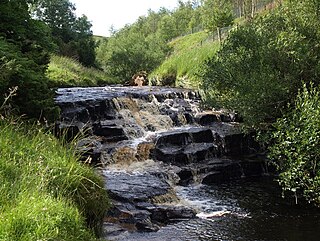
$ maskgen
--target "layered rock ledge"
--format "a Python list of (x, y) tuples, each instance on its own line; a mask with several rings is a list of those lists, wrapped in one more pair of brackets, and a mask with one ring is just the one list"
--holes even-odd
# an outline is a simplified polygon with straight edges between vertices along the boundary
[(113, 202), (113, 207), (106, 216), (105, 223), (105, 233), (109, 236), (115, 235), (124, 231), (155, 231), (166, 224), (196, 217), (196, 211), (181, 202), (175, 194), (174, 187), (178, 185), (187, 185), (199, 183), (208, 185), (248, 176), (262, 175), (268, 169), (263, 159), (245, 157), (249, 154), (256, 154), (258, 147), (251, 135), (245, 135), (241, 129), (240, 118), (235, 114), (222, 111), (206, 110), (202, 108), (200, 95), (195, 91), (186, 89), (159, 87), (133, 87), (110, 86), (91, 88), (69, 88), (57, 90), (56, 104), (61, 108), (61, 120), (56, 124), (57, 133), (65, 132), (69, 139), (82, 132), (83, 137), (78, 143), (78, 149), (82, 153), (84, 161), (89, 162), (99, 168), (106, 181), (106, 187)]

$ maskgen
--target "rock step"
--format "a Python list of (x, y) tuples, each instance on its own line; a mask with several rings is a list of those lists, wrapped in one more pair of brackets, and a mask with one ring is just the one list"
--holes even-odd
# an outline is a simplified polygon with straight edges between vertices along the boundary
[(219, 111), (204, 111), (195, 115), (195, 121), (201, 125), (204, 126), (209, 126), (217, 122), (226, 122), (224, 123), (233, 122), (241, 122), (241, 119), (237, 114), (233, 113), (227, 113)]
[(156, 147), (153, 152), (153, 156), (156, 160), (177, 165), (184, 165), (190, 163), (196, 162), (209, 159), (220, 155), (219, 151), (218, 146), (212, 143), (193, 143), (181, 146), (176, 146)]
[(106, 187), (111, 197), (118, 200), (123, 200), (128, 202), (139, 201), (147, 201), (155, 197), (167, 194), (171, 189), (170, 185), (165, 181), (153, 175), (149, 174), (131, 174), (123, 172), (116, 173), (105, 173)]
[(197, 217), (196, 216), (196, 212), (191, 208), (182, 206), (158, 204), (152, 201), (158, 198), (167, 196), (170, 197), (176, 201), (178, 200), (169, 184), (162, 178), (167, 174), (161, 172), (152, 174), (148, 173), (131, 174), (122, 172), (104, 172), (104, 176), (106, 177), (106, 189), (108, 190), (113, 206), (108, 212), (105, 223), (109, 223), (109, 233), (115, 232), (114, 228), (118, 224), (126, 227), (130, 226), (132, 230), (145, 231), (157, 231), (159, 227), (169, 223)]
[(183, 128), (171, 131), (168, 131), (160, 134), (156, 141), (156, 147), (173, 146), (179, 146), (186, 145), (192, 143), (212, 143), (216, 140), (212, 132), (209, 128), (197, 127), (191, 127), (187, 128)]
[(187, 185), (193, 182), (196, 182), (208, 185), (214, 184), (237, 179), (245, 177), (260, 176), (266, 174), (268, 169), (266, 162), (264, 160), (254, 159), (255, 160), (247, 159), (239, 160), (231, 159), (227, 159), (213, 159), (206, 161), (206, 160), (199, 163), (193, 163), (189, 165), (183, 167), (180, 172), (177, 173), (180, 179), (179, 184), (182, 185)]

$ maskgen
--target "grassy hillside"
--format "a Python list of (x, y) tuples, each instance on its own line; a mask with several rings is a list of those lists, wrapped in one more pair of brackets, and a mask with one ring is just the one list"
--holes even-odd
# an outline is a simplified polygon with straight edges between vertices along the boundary
[(79, 163), (72, 149), (66, 148), (50, 134), (45, 134), (37, 127), (19, 125), (13, 122), (0, 121), (0, 193), (0, 240), (96, 240), (93, 230), (87, 228), (86, 223), (94, 227), (98, 227), (108, 205), (106, 193), (101, 187), (103, 186), (102, 180), (96, 175), (92, 169)]
[(47, 77), (51, 80), (53, 85), (61, 87), (78, 86), (94, 86), (111, 84), (115, 84), (115, 81), (103, 71), (93, 68), (87, 68), (83, 66), (75, 60), (65, 57), (53, 55), (50, 62), (47, 72)]
[(219, 47), (218, 41), (214, 41), (208, 37), (208, 33), (202, 31), (197, 33), (192, 34), (181, 37), (175, 39), (169, 43), (173, 50), (172, 54), (163, 62), (161, 66), (151, 73), (150, 79), (156, 79), (159, 85), (164, 81), (166, 85), (167, 78), (172, 78), (172, 77), (177, 79), (176, 86), (193, 87), (197, 87), (199, 83), (199, 79), (197, 75), (201, 66), (204, 61), (215, 54)]

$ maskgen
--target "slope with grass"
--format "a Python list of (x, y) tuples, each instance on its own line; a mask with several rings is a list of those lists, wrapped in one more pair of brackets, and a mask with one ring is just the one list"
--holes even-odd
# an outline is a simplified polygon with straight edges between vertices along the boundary
[(77, 161), (73, 148), (67, 148), (50, 134), (46, 134), (38, 127), (32, 127), (1, 120), (0, 125), (0, 199), (0, 240), (96, 240), (94, 230), (98, 233), (102, 218), (108, 205), (108, 199), (101, 180), (93, 170)]
[(62, 87), (83, 86), (81, 87), (90, 86), (98, 86), (110, 84), (116, 84), (115, 80), (108, 75), (104, 72), (95, 68), (88, 68), (81, 65), (78, 61), (66, 57), (54, 55), (51, 56), (51, 60), (46, 73), (47, 77), (51, 80), (52, 87)]
[(173, 52), (171, 54), (156, 70), (151, 73), (150, 78), (152, 79), (156, 79), (157, 84), (165, 84), (167, 78), (177, 79), (175, 85), (186, 87), (197, 87), (199, 84), (199, 80), (198, 73), (201, 66), (205, 61), (207, 59), (211, 57), (215, 54), (219, 47), (219, 41), (214, 41), (208, 37), (208, 33), (203, 31), (177, 38), (170, 42), (169, 45), (173, 48)]

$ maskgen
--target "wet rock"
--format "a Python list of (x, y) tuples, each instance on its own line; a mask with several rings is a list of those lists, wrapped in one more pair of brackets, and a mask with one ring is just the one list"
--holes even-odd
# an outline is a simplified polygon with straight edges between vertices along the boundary
[(186, 168), (182, 170), (177, 173), (177, 175), (178, 175), (180, 179), (178, 183), (178, 185), (186, 186), (194, 181), (194, 177), (193, 172), (191, 169), (189, 169)]
[[(251, 135), (244, 135), (239, 123), (234, 123), (237, 119), (237, 115), (219, 111), (202, 111), (199, 93), (186, 89), (142, 86), (138, 87), (108, 86), (110, 87), (58, 89), (56, 103), (61, 109), (61, 120), (56, 127), (60, 130), (68, 130), (68, 137), (72, 138), (85, 129), (90, 137), (80, 141), (78, 145), (79, 150), (83, 155), (84, 160), (104, 167), (105, 185), (113, 204), (105, 220), (105, 232), (114, 241), (127, 231), (157, 231), (159, 227), (172, 222), (195, 218), (195, 211), (187, 207), (170, 205), (179, 201), (173, 185), (188, 185), (192, 183), (214, 184), (247, 176), (259, 175), (264, 172), (265, 168), (261, 161), (243, 160), (232, 157), (255, 152), (256, 148)], [(181, 240), (194, 240), (192, 236)], [(186, 127), (187, 123), (193, 125)], [(150, 131), (155, 133), (148, 135)], [(224, 158), (220, 156), (229, 156)]]
[[(79, 136), (79, 134), (84, 132), (85, 126), (83, 123), (79, 122), (67, 123), (61, 122), (57, 122), (55, 126), (55, 134), (60, 137), (63, 138), (68, 141), (71, 141), (78, 136)], [(90, 134), (89, 132), (88, 130), (88, 134)]]
[(166, 224), (178, 221), (194, 218), (196, 217), (196, 213), (193, 209), (183, 206), (163, 205), (159, 205), (149, 211), (152, 213), (151, 218), (153, 221), (158, 222), (164, 224)]
[(119, 239), (124, 237), (127, 232), (127, 229), (124, 227), (120, 225), (122, 224), (108, 222), (104, 222), (102, 228), (102, 236), (104, 237), (108, 237), (108, 240), (119, 240)]
[(169, 146), (179, 146), (188, 144), (193, 143), (212, 143), (214, 142), (214, 138), (213, 134), (211, 130), (207, 128), (195, 127), (191, 127), (193, 128), (187, 128), (175, 130), (161, 133), (157, 139), (156, 143), (156, 147)]
[(161, 224), (166, 224), (187, 219), (196, 218), (196, 214), (195, 210), (189, 207), (184, 206), (170, 205), (157, 205), (144, 202), (138, 202), (140, 203), (136, 203), (136, 207), (146, 210), (151, 213), (151, 220), (154, 222)]
[(207, 128), (197, 128), (188, 128), (171, 131), (160, 134), (156, 142), (155, 148), (153, 152), (153, 157), (157, 160), (162, 161), (168, 163), (173, 163), (178, 165), (201, 161), (219, 155), (218, 147), (214, 144), (215, 138), (211, 130)]
[(153, 156), (156, 160), (161, 161), (167, 163), (172, 163), (178, 165), (186, 164), (200, 161), (214, 157), (218, 154), (218, 149), (216, 145), (212, 143), (192, 143), (187, 145), (182, 146), (162, 147), (155, 148)]
[(216, 165), (211, 165), (211, 167), (204, 172), (202, 183), (209, 185), (217, 183), (225, 182), (242, 178), (248, 177), (261, 176), (266, 173), (266, 163), (262, 160), (252, 160), (248, 159), (240, 160), (225, 159), (224, 162), (216, 163)]
[(160, 228), (159, 227), (151, 222), (151, 214), (149, 211), (141, 209), (136, 208), (133, 204), (129, 203), (122, 202), (118, 202), (114, 201), (113, 204), (112, 208), (108, 211), (107, 215), (108, 217), (106, 220), (110, 222), (115, 222), (126, 226), (131, 225), (135, 230), (142, 231), (156, 231)]
[(118, 200), (123, 200), (132, 202), (133, 201), (145, 201), (150, 199), (156, 196), (164, 195), (164, 194), (168, 193), (171, 188), (169, 184), (155, 176), (150, 174), (134, 174), (122, 173), (105, 173), (106, 181), (106, 187), (111, 197)]
[(203, 126), (208, 126), (215, 122), (217, 122), (221, 121), (218, 115), (213, 113), (201, 113), (197, 115), (196, 118), (197, 123), (198, 123)]
[(119, 126), (115, 126), (99, 124), (101, 125), (95, 125), (93, 133), (98, 136), (102, 136), (105, 137), (105, 140), (111, 142), (115, 142), (119, 141), (126, 140), (128, 139), (123, 128)]

